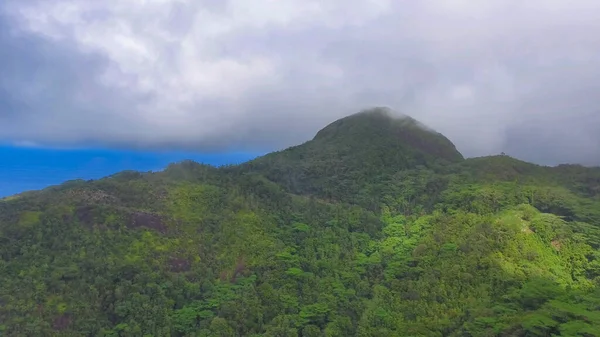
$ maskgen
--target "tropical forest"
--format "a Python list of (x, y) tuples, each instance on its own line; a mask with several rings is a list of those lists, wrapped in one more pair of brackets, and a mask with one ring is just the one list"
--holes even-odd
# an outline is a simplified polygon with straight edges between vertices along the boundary
[(371, 108), (332, 122), (305, 143), (237, 165), (211, 166), (189, 161), (176, 162), (157, 172), (124, 171), (98, 180), (75, 180), (37, 191), (26, 192), (0, 200), (0, 336), (174, 336), (333, 337), (364, 336), (600, 336), (600, 168), (576, 165), (540, 166), (504, 154), (466, 159), (449, 139), (408, 116), (397, 116), (383, 108)]

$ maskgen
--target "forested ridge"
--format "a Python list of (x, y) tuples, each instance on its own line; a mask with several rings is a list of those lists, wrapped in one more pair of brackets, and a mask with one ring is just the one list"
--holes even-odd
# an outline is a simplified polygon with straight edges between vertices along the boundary
[(548, 167), (524, 162), (505, 155), (465, 159), (448, 139), (410, 118), (393, 118), (380, 108), (350, 116), (332, 123), (306, 143), (240, 165), (217, 168), (188, 161), (173, 164), (158, 173), (123, 172), (96, 181), (72, 181), (40, 191), (25, 193), (0, 200), (0, 336), (536, 336), (600, 336), (600, 169), (571, 165)]

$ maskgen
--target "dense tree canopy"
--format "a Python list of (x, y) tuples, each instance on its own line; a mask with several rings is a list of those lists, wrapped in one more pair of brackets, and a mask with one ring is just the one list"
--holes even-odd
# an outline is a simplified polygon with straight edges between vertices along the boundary
[(170, 165), (164, 171), (153, 173), (124, 172), (96, 181), (72, 181), (41, 191), (14, 196), (0, 201), (0, 336), (466, 336), (600, 336), (600, 170), (571, 165), (544, 168), (505, 156), (464, 159), (445, 137), (422, 128), (412, 120), (400, 122), (377, 112), (354, 115), (323, 130), (311, 142), (239, 166), (216, 168), (187, 161)]

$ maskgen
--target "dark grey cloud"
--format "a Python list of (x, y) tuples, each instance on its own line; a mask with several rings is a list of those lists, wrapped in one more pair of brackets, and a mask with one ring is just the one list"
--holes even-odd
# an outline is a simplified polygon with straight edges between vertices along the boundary
[(393, 1), (389, 0), (313, 1), (177, 1), (7, 0), (0, 7), (0, 140), (51, 145), (101, 144), (106, 146), (195, 148), (205, 150), (242, 149), (275, 150), (307, 140), (321, 127), (335, 119), (373, 105), (385, 105), (412, 116), (448, 136), (467, 157), (505, 152), (520, 158), (546, 164), (569, 162), (600, 165), (600, 111), (597, 93), (600, 89), (600, 34), (600, 3), (593, 0), (474, 1), (456, 0)]

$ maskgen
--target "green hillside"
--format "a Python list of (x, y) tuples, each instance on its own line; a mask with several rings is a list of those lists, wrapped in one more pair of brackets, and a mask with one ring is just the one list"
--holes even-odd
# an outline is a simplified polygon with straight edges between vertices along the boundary
[(600, 336), (600, 169), (570, 165), (543, 167), (504, 156), (465, 159), (448, 139), (408, 117), (397, 118), (380, 108), (349, 116), (325, 127), (310, 142), (237, 166), (216, 168), (187, 161), (170, 165), (164, 171), (153, 173), (124, 172), (96, 181), (72, 181), (51, 188), (0, 200), (0, 336), (456, 336)]
[[(370, 193), (369, 189), (397, 172), (418, 167), (433, 168), (446, 164), (463, 161), (463, 157), (446, 137), (434, 131), (427, 130), (415, 120), (407, 116), (394, 117), (390, 111), (382, 108), (377, 108), (357, 113), (333, 122), (317, 133), (314, 139), (298, 146), (264, 156), (243, 165), (235, 169), (245, 172), (256, 172), (277, 183), (293, 194), (312, 195), (332, 200), (366, 204), (380, 196), (380, 192)], [(362, 201), (360, 196), (366, 194)]]

